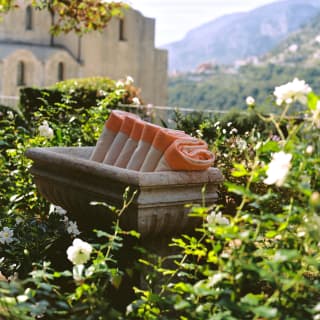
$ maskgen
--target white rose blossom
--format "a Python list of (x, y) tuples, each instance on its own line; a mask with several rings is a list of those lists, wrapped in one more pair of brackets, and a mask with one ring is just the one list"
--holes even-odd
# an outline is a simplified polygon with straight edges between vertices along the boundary
[(49, 139), (52, 139), (54, 137), (54, 133), (52, 128), (50, 128), (48, 123), (45, 119), (42, 123), (43, 124), (39, 126), (39, 135)]
[(139, 98), (135, 97), (132, 99), (132, 103), (136, 105), (140, 105), (140, 101)]
[(59, 206), (54, 206), (54, 210), (58, 215), (63, 216), (67, 213), (67, 211), (61, 207)]
[(281, 186), (283, 185), (287, 175), (291, 166), (291, 163), (292, 155), (282, 151), (275, 153), (272, 155), (272, 159), (268, 166), (267, 173), (266, 171), (267, 177), (268, 178), (264, 179), (264, 183), (269, 185), (274, 184), (280, 187)]
[(78, 238), (77, 238), (73, 240), (72, 246), (69, 246), (67, 250), (67, 256), (70, 261), (75, 265), (78, 265), (86, 263), (90, 258), (91, 253), (93, 248), (90, 244)]
[(130, 85), (134, 83), (134, 80), (131, 76), (127, 76), (125, 82), (126, 85)]
[(252, 96), (248, 96), (246, 99), (246, 104), (249, 106), (253, 106), (255, 104), (255, 100)]
[(230, 224), (229, 219), (228, 219), (225, 217), (223, 217), (221, 212), (216, 213), (214, 212), (213, 212), (207, 216), (207, 221), (209, 224), (213, 224), (226, 225)]
[(14, 115), (12, 111), (8, 111), (7, 113), (8, 117), (8, 119), (13, 120), (14, 119)]
[(14, 241), (13, 234), (13, 230), (7, 227), (4, 227), (0, 232), (0, 243), (3, 244), (9, 244)]
[(306, 153), (308, 154), (312, 154), (314, 150), (314, 147), (312, 145), (308, 145), (306, 149)]
[(77, 223), (72, 221), (69, 221), (67, 227), (67, 232), (72, 235), (74, 236), (78, 236), (80, 233), (80, 231), (79, 231)]
[(123, 81), (120, 80), (116, 82), (116, 88), (123, 88), (124, 86), (124, 85)]
[(306, 95), (312, 91), (311, 87), (303, 80), (299, 80), (297, 77), (293, 81), (283, 85), (275, 87), (274, 94), (276, 98), (276, 104), (279, 106), (283, 104), (283, 103), (290, 104), (295, 101), (298, 101), (304, 104), (308, 101)]
[(238, 132), (239, 131), (235, 128), (233, 128), (230, 130), (230, 134), (237, 134)]
[(23, 218), (19, 217), (18, 216), (15, 220), (15, 221), (17, 225), (21, 224), (24, 220)]

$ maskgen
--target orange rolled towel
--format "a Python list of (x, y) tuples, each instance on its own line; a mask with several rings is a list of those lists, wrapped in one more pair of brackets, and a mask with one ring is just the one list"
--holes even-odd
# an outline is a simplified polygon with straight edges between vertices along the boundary
[(152, 142), (152, 144), (140, 169), (140, 171), (147, 172), (154, 171), (157, 166), (159, 161), (166, 150), (173, 142), (179, 138), (187, 137), (189, 136), (182, 131), (161, 128), (157, 133)]
[(121, 152), (123, 147), (128, 139), (136, 121), (138, 121), (139, 120), (134, 117), (130, 116), (125, 116), (123, 120), (122, 124), (110, 147), (105, 156), (103, 163), (113, 165), (116, 161)]
[(152, 144), (153, 139), (161, 128), (161, 127), (152, 124), (147, 122), (145, 122), (145, 124), (140, 141), (139, 142), (126, 167), (127, 169), (134, 170), (140, 170), (141, 167)]
[(157, 165), (155, 171), (198, 171), (205, 170), (212, 166), (215, 159), (214, 155), (209, 151), (206, 143), (202, 140), (196, 139), (190, 137), (186, 139), (182, 138), (175, 140), (166, 150)]
[(103, 161), (114, 139), (118, 133), (120, 129), (123, 122), (125, 116), (135, 117), (135, 115), (124, 111), (117, 110), (113, 110), (110, 115), (104, 126), (103, 131), (101, 134), (91, 155), (90, 160), (101, 162)]
[(132, 129), (129, 137), (122, 149), (117, 159), (114, 164), (115, 166), (123, 168), (127, 168), (126, 167), (132, 155), (136, 149), (140, 139), (142, 135), (143, 130), (145, 126), (145, 122), (141, 121), (137, 120), (139, 121), (136, 121)]

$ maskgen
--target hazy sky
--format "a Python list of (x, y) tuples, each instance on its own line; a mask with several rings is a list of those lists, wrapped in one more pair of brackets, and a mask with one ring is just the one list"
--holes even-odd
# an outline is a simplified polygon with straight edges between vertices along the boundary
[(225, 14), (243, 11), (248, 11), (257, 7), (276, 1), (277, 0), (130, 0), (129, 2), (132, 7), (140, 11), (146, 16), (156, 18), (156, 45), (159, 46), (171, 42), (182, 39), (187, 32), (191, 29)]

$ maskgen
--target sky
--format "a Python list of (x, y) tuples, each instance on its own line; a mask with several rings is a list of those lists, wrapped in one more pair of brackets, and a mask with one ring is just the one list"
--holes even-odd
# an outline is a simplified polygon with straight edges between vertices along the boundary
[(223, 15), (238, 12), (249, 11), (260, 6), (277, 1), (275, 0), (130, 0), (129, 3), (133, 8), (138, 10), (145, 16), (157, 19), (156, 20), (156, 37), (155, 41), (157, 47), (182, 39), (188, 31), (194, 28)]

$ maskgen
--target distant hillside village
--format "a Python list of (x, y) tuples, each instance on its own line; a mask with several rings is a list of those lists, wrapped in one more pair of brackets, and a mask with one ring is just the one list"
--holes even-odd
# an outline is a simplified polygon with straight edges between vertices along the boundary
[(97, 76), (106, 76), (116, 80), (125, 78), (128, 74), (134, 78), (136, 87), (141, 88), (143, 100), (147, 103), (152, 103), (156, 105), (167, 105), (167, 51), (158, 49), (154, 47), (155, 29), (155, 19), (145, 17), (139, 12), (132, 9), (127, 10), (123, 19), (113, 19), (109, 25), (101, 32), (92, 33), (80, 37), (75, 34), (60, 35), (56, 37), (52, 37), (49, 32), (50, 26), (50, 20), (49, 13), (37, 11), (30, 5), (21, 5), (20, 9), (12, 10), (0, 23), (0, 95), (9, 96), (15, 96), (19, 94), (19, 88), (26, 86), (48, 86), (64, 79)]

